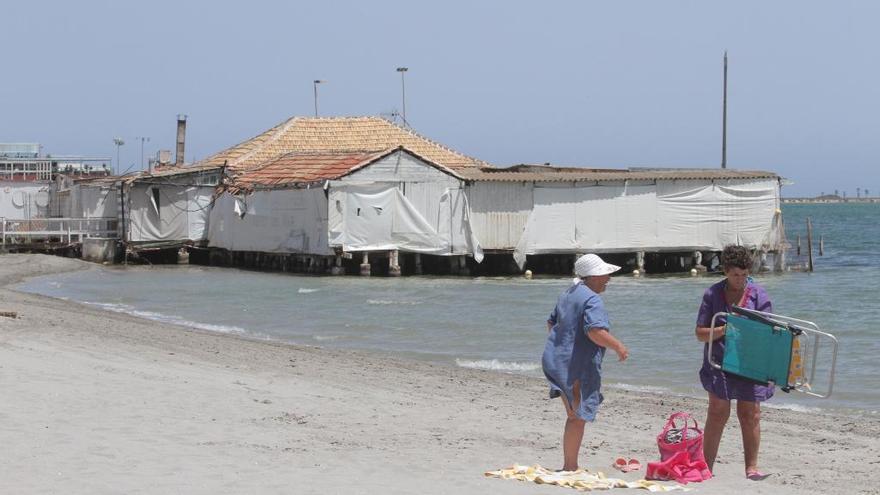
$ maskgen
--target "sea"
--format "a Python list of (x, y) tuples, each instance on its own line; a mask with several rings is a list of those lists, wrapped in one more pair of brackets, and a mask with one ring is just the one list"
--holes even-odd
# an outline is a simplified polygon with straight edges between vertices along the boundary
[[(570, 277), (449, 277), (370, 278), (354, 276), (335, 277), (267, 273), (225, 268), (182, 266), (101, 266), (91, 270), (33, 278), (18, 285), (17, 290), (64, 299), (151, 320), (293, 344), (365, 351), (455, 366), (542, 377), (540, 361), (547, 333), (545, 322), (559, 294), (572, 282)], [(782, 211), (790, 244), (801, 234), (803, 255), (789, 253), (791, 262), (803, 262), (806, 252), (806, 222), (812, 221), (814, 272), (790, 271), (754, 275), (770, 294), (776, 313), (811, 321), (840, 341), (831, 398), (824, 399), (779, 391), (766, 407), (875, 416), (880, 412), (880, 329), (880, 204), (845, 203), (837, 204), (785, 204)], [(704, 290), (722, 277), (715, 272), (697, 276), (681, 275), (613, 276), (603, 296), (612, 321), (612, 332), (628, 346), (631, 358), (621, 363), (609, 352), (604, 365), (603, 386), (653, 393), (705, 397), (698, 378), (703, 346), (694, 337), (695, 318)], [(830, 384), (832, 347), (827, 339), (820, 343), (814, 391), (823, 392)], [(824, 254), (818, 255), (819, 237), (823, 238)]]

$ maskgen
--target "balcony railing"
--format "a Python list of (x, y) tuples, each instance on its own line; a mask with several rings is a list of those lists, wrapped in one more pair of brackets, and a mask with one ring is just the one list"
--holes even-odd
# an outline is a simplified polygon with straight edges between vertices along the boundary
[(37, 242), (65, 242), (69, 244), (76, 242), (82, 242), (83, 238), (96, 237), (117, 237), (117, 218), (47, 218), (15, 219), (0, 217), (0, 238), (2, 238), (2, 246), (24, 244), (29, 244)]

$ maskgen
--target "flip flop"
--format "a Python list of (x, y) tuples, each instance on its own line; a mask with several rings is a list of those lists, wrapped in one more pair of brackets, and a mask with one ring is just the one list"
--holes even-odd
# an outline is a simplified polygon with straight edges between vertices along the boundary
[(761, 481), (765, 479), (771, 475), (769, 474), (764, 474), (757, 470), (746, 471), (746, 478), (753, 481)]
[(622, 472), (627, 472), (628, 464), (627, 460), (624, 458), (620, 457), (615, 459), (612, 465), (613, 468), (618, 470)]
[(640, 463), (637, 459), (633, 458), (628, 460), (626, 471), (624, 472), (636, 471), (641, 470), (642, 467)]

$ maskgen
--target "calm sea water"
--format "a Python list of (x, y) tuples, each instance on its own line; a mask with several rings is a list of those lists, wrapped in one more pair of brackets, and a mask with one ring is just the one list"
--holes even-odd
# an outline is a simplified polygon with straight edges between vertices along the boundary
[[(18, 286), (20, 290), (73, 300), (156, 320), (307, 345), (368, 350), (461, 366), (540, 376), (540, 358), (546, 336), (545, 320), (560, 292), (571, 282), (568, 278), (415, 278), (320, 277), (262, 273), (206, 267), (158, 267), (98, 268), (94, 270), (32, 279)], [(880, 204), (839, 204), (835, 205), (785, 205), (784, 212), (789, 239), (805, 232), (805, 218), (812, 218), (814, 237), (825, 235), (825, 256), (815, 258), (815, 273), (761, 274), (755, 278), (769, 290), (776, 312), (817, 322), (824, 330), (836, 335), (841, 343), (834, 394), (828, 401), (779, 392), (769, 405), (799, 409), (819, 408), (878, 415), (880, 394), (876, 387), (880, 346), (878, 288), (880, 277)], [(711, 274), (698, 277), (682, 276), (614, 277), (604, 297), (612, 320), (612, 331), (630, 347), (630, 360), (619, 364), (610, 354), (605, 367), (605, 383), (609, 386), (687, 395), (704, 396), (697, 377), (703, 348), (692, 335), (696, 314), (703, 291), (720, 276)]]

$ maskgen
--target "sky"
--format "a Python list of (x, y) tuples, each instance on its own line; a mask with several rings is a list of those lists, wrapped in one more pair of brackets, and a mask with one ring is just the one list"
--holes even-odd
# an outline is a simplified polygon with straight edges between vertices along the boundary
[(175, 147), (176, 115), (187, 114), (186, 160), (200, 159), (256, 135), (292, 116), (314, 116), (314, 80), (319, 79), (318, 104), (320, 116), (390, 115), (403, 110), (400, 67), (405, 65), (406, 118), (415, 131), (461, 152), (499, 166), (528, 163), (611, 168), (642, 167), (721, 167), (723, 53), (729, 53), (727, 168), (774, 171), (789, 180), (782, 193), (789, 198), (838, 191), (854, 198), (857, 188), (880, 197), (880, 64), (878, 59), (880, 2), (862, 1), (544, 1), (372, 1), (312, 2), (152, 0), (148, 2), (80, 0), (76, 1), (4, 1), (3, 76), (0, 86), (0, 142), (40, 142), (46, 154), (116, 157), (115, 136), (126, 140), (119, 152), (123, 168), (140, 168), (142, 136), (145, 157)]

